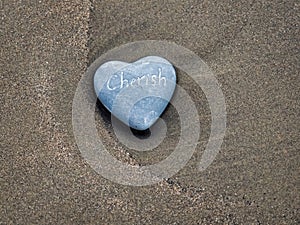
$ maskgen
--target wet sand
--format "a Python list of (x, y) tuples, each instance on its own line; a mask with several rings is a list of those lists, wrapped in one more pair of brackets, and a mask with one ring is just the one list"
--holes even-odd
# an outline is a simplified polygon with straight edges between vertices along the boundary
[[(168, 3), (129, 1), (11, 1), (3, 0), (1, 4), (1, 118), (0, 224), (299, 224), (299, 219), (299, 87), (299, 40), (298, 23), (299, 5), (294, 1), (238, 1), (234, 2), (220, 1), (172, 1)], [(115, 47), (129, 42), (147, 39), (168, 40), (188, 48), (200, 56), (213, 70), (221, 86), (226, 99), (227, 113), (227, 132), (220, 152), (209, 169), (199, 173), (196, 167), (207, 142), (210, 129), (210, 111), (204, 94), (179, 71), (179, 81), (197, 103), (202, 131), (196, 153), (186, 167), (173, 177), (156, 185), (143, 187), (121, 186), (100, 176), (86, 163), (76, 145), (72, 128), (72, 103), (77, 84), (87, 68), (98, 56)], [(111, 154), (128, 163), (150, 164), (159, 161), (171, 153), (165, 147), (177, 145), (179, 129), (170, 117), (176, 117), (176, 112), (170, 107), (164, 116), (172, 131), (161, 147), (153, 153), (141, 154), (118, 146), (107, 113), (98, 102), (96, 109), (96, 118), (99, 134), (104, 139)]]

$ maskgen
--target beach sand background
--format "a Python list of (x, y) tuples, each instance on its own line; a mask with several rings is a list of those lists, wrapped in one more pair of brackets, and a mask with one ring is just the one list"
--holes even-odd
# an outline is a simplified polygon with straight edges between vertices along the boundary
[[(295, 1), (216, 1), (132, 1), (98, 1), (76, 0), (72, 1), (28, 0), (13, 1), (1, 0), (1, 68), (1, 91), (0, 224), (299, 224), (299, 126), (299, 3)], [(98, 56), (115, 47), (133, 41), (149, 39), (172, 41), (191, 50), (200, 56), (214, 72), (225, 96), (227, 109), (227, 132), (220, 152), (209, 169), (199, 173), (196, 166), (205, 148), (210, 128), (210, 113), (204, 94), (189, 80), (179, 73), (180, 82), (198, 103), (202, 132), (196, 152), (186, 167), (173, 177), (156, 185), (141, 187), (123, 186), (105, 179), (99, 175), (86, 163), (76, 145), (72, 128), (72, 103), (77, 84), (87, 68)], [(99, 134), (106, 142), (107, 146), (118, 159), (131, 163), (151, 163), (159, 161), (169, 154), (165, 147), (177, 145), (179, 128), (169, 117), (173, 116), (177, 122), (175, 110), (171, 108), (163, 115), (173, 132), (155, 153), (142, 154), (128, 151), (118, 144), (106, 114), (99, 105), (96, 109), (96, 118)]]

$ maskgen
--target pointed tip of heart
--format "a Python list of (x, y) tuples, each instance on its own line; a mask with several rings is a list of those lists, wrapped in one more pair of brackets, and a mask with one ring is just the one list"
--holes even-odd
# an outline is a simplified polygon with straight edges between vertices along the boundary
[[(148, 129), (156, 122), (159, 117), (158, 113), (155, 111), (150, 111), (150, 112), (145, 114), (142, 119), (143, 120), (137, 120), (132, 122), (130, 119), (129, 126), (137, 130), (143, 131), (144, 130)], [(139, 122), (140, 121), (142, 122)]]

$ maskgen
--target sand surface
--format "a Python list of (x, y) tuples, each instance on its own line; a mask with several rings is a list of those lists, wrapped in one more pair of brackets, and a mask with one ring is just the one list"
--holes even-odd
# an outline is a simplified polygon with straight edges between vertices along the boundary
[[(0, 71), (1, 75), (0, 192), (0, 224), (299, 224), (299, 161), (299, 15), (299, 3), (295, 1), (224, 1), (161, 1), (138, 1), (94, 0), (52, 1), (24, 0), (16, 1), (0, 0), (1, 34), (0, 38), (1, 50)], [(220, 153), (208, 169), (200, 173), (196, 167), (208, 139), (210, 127), (210, 112), (204, 94), (198, 89), (193, 90), (193, 84), (182, 75), (180, 82), (198, 103), (202, 132), (196, 153), (185, 168), (168, 180), (155, 185), (143, 187), (121, 186), (98, 175), (82, 157), (75, 142), (72, 127), (72, 103), (77, 84), (88, 66), (100, 55), (117, 46), (133, 41), (147, 39), (168, 40), (188, 48), (200, 56), (214, 72), (225, 96), (227, 109), (227, 131)], [(166, 140), (159, 151), (145, 154), (130, 152), (118, 145), (110, 124), (109, 117), (99, 105), (96, 109), (96, 119), (99, 133), (111, 151), (118, 159), (131, 163), (150, 164), (158, 161), (170, 154), (164, 147), (176, 145), (178, 132), (176, 112), (171, 108), (163, 115), (174, 132)]]

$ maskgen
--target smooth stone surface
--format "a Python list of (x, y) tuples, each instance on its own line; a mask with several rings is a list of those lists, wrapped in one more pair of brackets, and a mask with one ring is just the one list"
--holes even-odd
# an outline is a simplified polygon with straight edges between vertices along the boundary
[(147, 56), (132, 63), (128, 63), (119, 61), (110, 61), (105, 63), (98, 68), (94, 77), (94, 89), (99, 99), (102, 103), (113, 115), (126, 124), (131, 127), (138, 130), (146, 130), (154, 124), (165, 109), (169, 102), (174, 92), (176, 85), (176, 73), (172, 64), (165, 59), (157, 56)]

